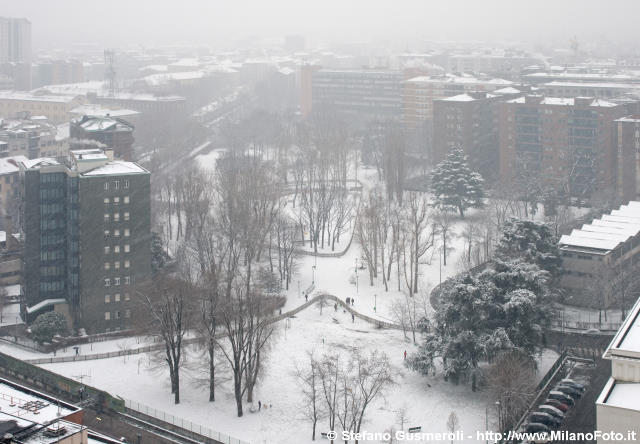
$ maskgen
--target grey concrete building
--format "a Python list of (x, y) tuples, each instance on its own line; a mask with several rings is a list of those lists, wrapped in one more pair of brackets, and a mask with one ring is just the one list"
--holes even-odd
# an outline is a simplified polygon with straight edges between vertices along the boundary
[(22, 162), (22, 171), (24, 186), (25, 283), (26, 311), (29, 321), (38, 314), (51, 309), (67, 311), (74, 328), (83, 328), (89, 333), (119, 330), (130, 327), (131, 297), (135, 283), (148, 279), (150, 275), (150, 172), (132, 162), (112, 160), (99, 149), (73, 151), (67, 165), (45, 158)]

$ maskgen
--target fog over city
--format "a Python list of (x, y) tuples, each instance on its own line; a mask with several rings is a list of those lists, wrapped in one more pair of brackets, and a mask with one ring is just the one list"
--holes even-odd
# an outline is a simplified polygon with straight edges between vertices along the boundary
[(640, 12), (640, 4), (633, 0), (614, 0), (605, 2), (600, 0), (541, 0), (529, 3), (507, 0), (403, 0), (396, 2), (382, 0), (333, 0), (317, 1), (275, 0), (270, 1), (252, 0), (229, 1), (213, 0), (187, 0), (180, 2), (165, 0), (114, 0), (107, 3), (96, 3), (79, 0), (29, 0), (23, 1), (1, 0), (0, 7), (4, 15), (30, 18), (34, 25), (33, 39), (34, 49), (62, 47), (83, 44), (95, 44), (106, 46), (193, 44), (227, 48), (250, 35), (272, 40), (282, 35), (304, 33), (310, 41), (322, 44), (337, 43), (344, 40), (388, 42), (410, 47), (416, 39), (524, 41), (533, 44), (559, 44), (574, 36), (589, 40), (593, 45), (629, 43), (637, 39), (637, 17)]
[(632, 443), (640, 438), (640, 0), (171, 0), (0, 0), (0, 444), (398, 444), (416, 442), (437, 444)]

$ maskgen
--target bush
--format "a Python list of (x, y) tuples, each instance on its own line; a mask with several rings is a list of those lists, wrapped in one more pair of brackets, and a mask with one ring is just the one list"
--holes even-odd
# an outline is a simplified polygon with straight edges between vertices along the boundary
[(50, 342), (55, 335), (67, 333), (67, 325), (66, 318), (60, 313), (52, 311), (39, 315), (35, 320), (30, 327), (34, 340), (40, 343)]

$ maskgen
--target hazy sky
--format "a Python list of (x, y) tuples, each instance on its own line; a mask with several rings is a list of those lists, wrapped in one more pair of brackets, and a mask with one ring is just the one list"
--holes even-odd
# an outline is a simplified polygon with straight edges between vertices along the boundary
[(0, 0), (0, 15), (29, 18), (32, 22), (34, 49), (69, 46), (74, 43), (92, 43), (104, 47), (122, 47), (128, 44), (141, 45), (195, 43), (223, 47), (236, 40), (249, 36), (276, 38), (293, 33), (305, 34), (310, 42), (393, 40), (407, 46), (424, 39), (520, 40), (568, 45), (568, 39), (575, 34), (581, 42), (604, 40), (627, 43), (638, 38), (637, 23), (640, 11), (640, 0), (380, 0), (178, 0)]

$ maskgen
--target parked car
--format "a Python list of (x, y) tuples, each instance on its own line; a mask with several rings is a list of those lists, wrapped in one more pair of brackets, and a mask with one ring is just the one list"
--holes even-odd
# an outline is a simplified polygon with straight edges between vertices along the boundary
[(564, 419), (565, 414), (559, 409), (558, 408), (548, 404), (543, 404), (538, 406), (538, 411), (548, 413), (561, 420)]
[(561, 420), (555, 417), (548, 413), (542, 412), (532, 412), (528, 418), (529, 422), (534, 423), (538, 423), (543, 424), (551, 428), (557, 427), (561, 424)]
[(586, 387), (584, 384), (577, 382), (573, 379), (565, 378), (560, 381), (560, 384), (567, 385), (568, 385), (575, 388), (581, 390), (583, 393), (586, 389)]
[(568, 395), (574, 398), (574, 399), (578, 399), (582, 397), (582, 391), (571, 386), (563, 384), (564, 383), (558, 383), (560, 384), (556, 385), (555, 390), (559, 391)]
[(571, 396), (564, 393), (560, 391), (555, 390), (551, 390), (547, 396), (550, 399), (555, 399), (569, 406), (571, 406), (575, 405), (574, 399)]
[(561, 401), (559, 400), (547, 398), (544, 402), (547, 405), (549, 405), (554, 407), (565, 413), (569, 410), (569, 406)]
[(524, 425), (524, 431), (528, 433), (545, 433), (543, 432), (549, 433), (550, 431), (549, 427), (548, 427), (544, 424), (538, 423), (532, 422), (534, 423), (528, 423)]

